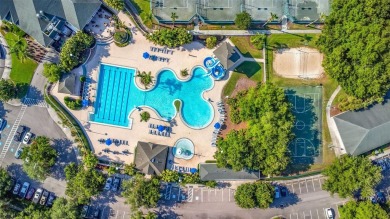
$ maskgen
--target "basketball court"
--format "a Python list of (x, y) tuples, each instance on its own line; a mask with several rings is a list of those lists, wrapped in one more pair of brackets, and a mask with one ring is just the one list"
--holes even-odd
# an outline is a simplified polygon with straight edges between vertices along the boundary
[(311, 86), (304, 86), (300, 87), (294, 87), (284, 88), (288, 99), (293, 105), (292, 111), (296, 119), (294, 129), (295, 138), (289, 145), (289, 147), (293, 163), (308, 164), (316, 162), (321, 162), (320, 150), (321, 144), (321, 136), (322, 130), (321, 119), (322, 87), (318, 86), (317, 87)]

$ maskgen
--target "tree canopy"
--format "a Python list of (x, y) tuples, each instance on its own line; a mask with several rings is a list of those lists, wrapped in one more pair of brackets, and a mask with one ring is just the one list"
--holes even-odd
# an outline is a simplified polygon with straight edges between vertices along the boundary
[(83, 158), (83, 162), (86, 167), (90, 169), (95, 168), (99, 161), (98, 160), (97, 156), (91, 152), (90, 151), (86, 151), (88, 152), (85, 152)]
[(172, 47), (176, 47), (192, 42), (193, 37), (192, 36), (186, 29), (182, 28), (175, 28), (173, 29), (161, 29), (157, 31), (155, 31), (151, 34), (147, 35), (147, 39), (158, 45)]
[(7, 171), (2, 167), (0, 167), (0, 198), (6, 195), (7, 191), (11, 190), (13, 185), (12, 184), (11, 177)]
[(57, 198), (54, 202), (53, 205), (50, 210), (50, 214), (51, 218), (74, 219), (80, 218), (79, 217), (79, 213), (77, 205), (77, 203), (70, 201), (67, 200), (67, 199), (60, 197), (61, 198)]
[(326, 71), (331, 77), (337, 80), (347, 94), (362, 99), (383, 97), (390, 87), (390, 36), (390, 27), (389, 23), (390, 13), (390, 5), (388, 1), (360, 0), (333, 0), (332, 5), (331, 13), (326, 19), (324, 28), (320, 37), (317, 43), (321, 51), (325, 54), (323, 64)]
[(119, 10), (123, 10), (125, 5), (124, 0), (104, 0), (105, 3), (109, 6), (115, 9), (121, 11)]
[(60, 79), (62, 72), (62, 70), (60, 66), (56, 64), (52, 63), (44, 63), (43, 75), (48, 79), (48, 81), (53, 83), (58, 81)]
[(207, 37), (206, 40), (206, 47), (209, 49), (211, 49), (215, 47), (217, 43), (217, 38), (214, 36), (209, 36), (211, 37)]
[(69, 179), (65, 193), (67, 195), (73, 199), (79, 204), (87, 204), (91, 196), (97, 195), (102, 187), (105, 181), (104, 177), (101, 173), (94, 169), (90, 169), (78, 168), (79, 169), (77, 173), (73, 178)]
[(271, 203), (273, 202), (274, 198), (274, 188), (270, 183), (266, 182), (257, 182), (255, 183), (248, 183), (240, 185), (237, 189), (234, 197), (237, 205), (242, 208), (253, 208), (257, 207), (262, 208), (268, 208)]
[(259, 34), (253, 35), (250, 37), (250, 41), (257, 49), (262, 50), (267, 36), (265, 34), (261, 34), (257, 33)]
[(79, 64), (85, 61), (85, 51), (93, 45), (94, 41), (94, 37), (83, 32), (79, 31), (74, 35), (68, 39), (67, 39), (62, 48), (60, 54), (60, 65), (62, 69), (68, 72), (70, 71)]
[(250, 14), (244, 11), (245, 12), (243, 12), (236, 14), (236, 17), (234, 22), (237, 26), (238, 28), (246, 30), (247, 28), (248, 30), (251, 24), (252, 19)]
[(126, 203), (130, 204), (132, 210), (140, 209), (138, 208), (143, 207), (149, 208), (156, 207), (159, 199), (159, 180), (156, 178), (149, 179), (145, 179), (141, 174), (136, 174), (131, 180), (123, 181), (122, 186), (123, 189), (122, 196), (126, 198)]
[(30, 146), (24, 148), (21, 156), (25, 161), (23, 165), (24, 170), (31, 178), (39, 180), (44, 180), (50, 172), (50, 168), (54, 165), (56, 160), (57, 154), (56, 150), (50, 145), (50, 139), (45, 136), (39, 136), (35, 138)]
[(354, 193), (359, 192), (363, 198), (367, 198), (374, 194), (374, 190), (375, 186), (379, 183), (382, 178), (381, 171), (380, 167), (373, 165), (368, 158), (362, 157), (343, 156), (340, 158), (336, 158), (332, 164), (324, 170), (323, 174), (327, 177), (323, 186), (323, 188), (331, 193), (331, 194), (338, 193), (339, 196), (343, 198), (348, 197), (353, 197)]
[(10, 100), (16, 97), (17, 89), (14, 83), (10, 80), (1, 79), (0, 82), (0, 100), (5, 102)]
[(288, 144), (294, 137), (292, 130), (294, 123), (294, 117), (291, 111), (291, 103), (288, 102), (283, 89), (279, 88), (272, 84), (264, 84), (240, 93), (235, 98), (229, 98), (228, 104), (230, 105), (230, 116), (233, 122), (239, 123), (246, 120), (249, 126), (245, 129), (230, 131), (225, 138), (218, 139), (217, 144), (217, 151), (214, 156), (219, 167), (228, 167), (238, 171), (243, 169), (260, 170), (265, 174), (280, 174), (287, 166), (289, 162), (288, 149)]
[(389, 216), (383, 208), (378, 204), (374, 204), (370, 201), (365, 201), (359, 202), (353, 201), (349, 201), (344, 205), (339, 207), (340, 217), (340, 219), (385, 219), (389, 218)]
[(179, 180), (179, 173), (173, 170), (166, 169), (162, 172), (161, 177), (161, 179), (166, 182), (178, 182)]

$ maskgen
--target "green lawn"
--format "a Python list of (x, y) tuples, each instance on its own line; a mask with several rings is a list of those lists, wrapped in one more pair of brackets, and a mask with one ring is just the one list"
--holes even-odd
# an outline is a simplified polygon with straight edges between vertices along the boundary
[(256, 82), (261, 82), (263, 77), (263, 63), (251, 62), (245, 61), (247, 62), (244, 62), (239, 66), (235, 69), (226, 85), (225, 86), (223, 90), (223, 96), (227, 96), (231, 95), (234, 90), (237, 83), (240, 78), (245, 77)]
[[(30, 83), (34, 74), (34, 72), (38, 65), (36, 62), (29, 58), (27, 58), (22, 64), (18, 58), (16, 54), (11, 54), (12, 62), (12, 67), (10, 75), (11, 80), (15, 82), (19, 87), (21, 90), (18, 95), (19, 97), (23, 97), (27, 92), (28, 86)], [(17, 41), (17, 36), (12, 33), (9, 32), (4, 35), (7, 42), (11, 48), (16, 39)], [(27, 43), (25, 40), (23, 42)]]
[[(283, 34), (273, 34), (268, 37), (267, 38), (267, 47), (276, 48), (280, 47), (294, 48), (304, 46), (306, 46), (316, 48), (315, 43), (318, 39), (320, 35), (320, 34), (292, 34), (287, 33)], [(307, 36), (307, 41), (309, 42), (305, 42), (305, 35)]]
[(262, 50), (259, 50), (254, 47), (250, 42), (250, 37), (231, 37), (230, 39), (244, 56), (246, 57), (255, 58), (263, 58), (263, 55)]
[(148, 19), (148, 14), (149, 16), (151, 12), (150, 7), (150, 0), (130, 0), (130, 2), (134, 5), (138, 12), (141, 18), (143, 23), (148, 27), (151, 28), (153, 23), (152, 22), (152, 21)]

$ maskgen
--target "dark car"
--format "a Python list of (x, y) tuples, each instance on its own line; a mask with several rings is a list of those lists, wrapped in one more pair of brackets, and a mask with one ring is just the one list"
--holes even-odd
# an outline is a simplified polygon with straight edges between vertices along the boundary
[(376, 198), (377, 202), (381, 204), (387, 203), (386, 202), (386, 198), (384, 193), (380, 191), (378, 193), (377, 191)]
[(39, 202), (40, 205), (45, 205), (47, 201), (49, 194), (49, 192), (45, 190), (44, 191), (42, 194), (42, 196)]
[(100, 214), (100, 210), (97, 208), (95, 208), (91, 216), (92, 218), (97, 219), (98, 219)]
[(0, 134), (2, 132), (6, 125), (6, 120), (1, 118), (0, 119)]
[(56, 198), (54, 194), (52, 193), (50, 193), (50, 194), (47, 201), (46, 206), (51, 207), (52, 206), (55, 199)]
[(35, 189), (33, 187), (29, 187), (31, 188), (29, 189), (25, 198), (28, 200), (31, 200), (32, 199), (35, 192)]
[(283, 187), (281, 189), (281, 196), (283, 197), (287, 196), (287, 188)]
[(81, 212), (81, 216), (82, 218), (86, 218), (87, 217), (88, 209), (89, 211), (89, 206), (88, 205), (84, 205)]
[(14, 140), (18, 142), (20, 142), (23, 136), (24, 136), (24, 132), (26, 131), (26, 127), (22, 126), (19, 126), (14, 136)]
[(17, 195), (19, 192), (21, 188), (21, 183), (17, 182), (14, 187), (13, 192), (14, 195)]
[(116, 177), (115, 176), (113, 183), (112, 191), (116, 192), (117, 191), (119, 190), (120, 180), (120, 178)]
[(26, 195), (30, 186), (30, 183), (26, 182), (24, 182), (20, 191), (19, 195), (21, 198), (25, 198)]

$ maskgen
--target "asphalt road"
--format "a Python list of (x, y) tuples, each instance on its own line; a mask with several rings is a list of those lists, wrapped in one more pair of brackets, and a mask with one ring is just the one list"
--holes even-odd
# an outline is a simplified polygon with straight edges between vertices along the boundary
[[(22, 107), (17, 107), (0, 103), (0, 116), (7, 120), (7, 126), (1, 134), (0, 145), (0, 150), (3, 154), (0, 157), (1, 166), (6, 167), (14, 178), (22, 182), (26, 181), (30, 182), (33, 187), (42, 187), (54, 193), (58, 196), (64, 196), (66, 186), (64, 168), (69, 162), (76, 162), (76, 156), (71, 147), (71, 143), (67, 138), (59, 126), (50, 118), (47, 108), (36, 105), (28, 106), (23, 113)], [(18, 148), (26, 147), (22, 143), (12, 140), (8, 147), (6, 147), (6, 143), (7, 139), (11, 140), (14, 136), (10, 132), (15, 122), (20, 120), (20, 124), (28, 127), (32, 133), (38, 136), (43, 135), (51, 138), (53, 146), (57, 150), (58, 156), (55, 166), (52, 169), (51, 175), (43, 182), (34, 181), (28, 177), (22, 168), (23, 160), (15, 158), (15, 153)]]

